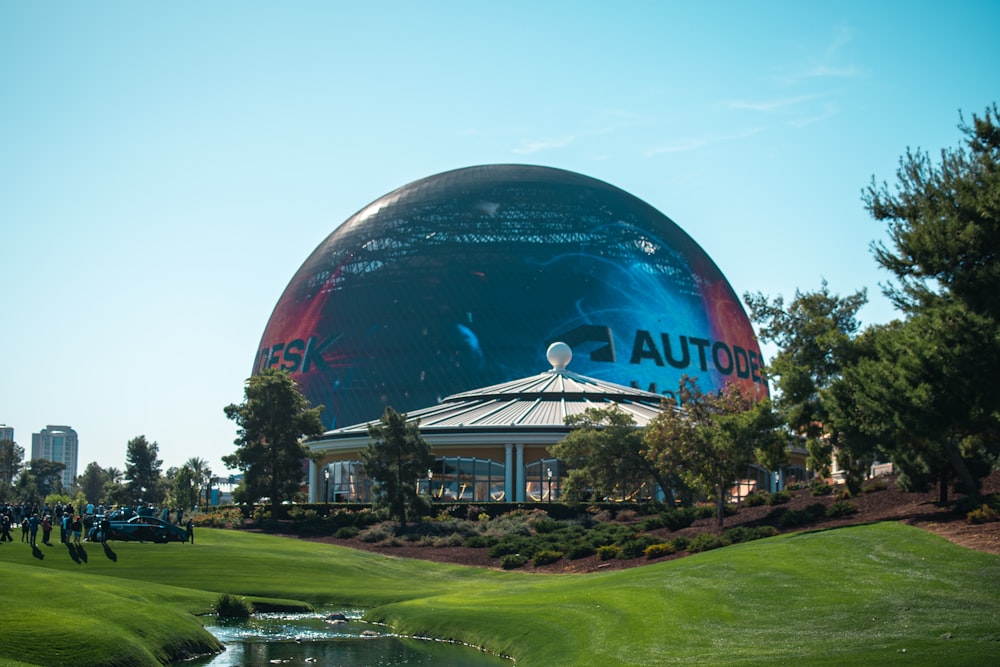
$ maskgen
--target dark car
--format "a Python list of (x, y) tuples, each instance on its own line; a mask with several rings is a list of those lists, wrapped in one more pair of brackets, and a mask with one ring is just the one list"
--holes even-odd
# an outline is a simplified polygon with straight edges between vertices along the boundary
[[(187, 534), (184, 529), (157, 518), (149, 516), (135, 516), (125, 521), (111, 519), (107, 539), (122, 541), (145, 541), (163, 543), (174, 541), (181, 542), (187, 542)], [(95, 542), (99, 537), (100, 524), (98, 520), (91, 531), (90, 539)]]

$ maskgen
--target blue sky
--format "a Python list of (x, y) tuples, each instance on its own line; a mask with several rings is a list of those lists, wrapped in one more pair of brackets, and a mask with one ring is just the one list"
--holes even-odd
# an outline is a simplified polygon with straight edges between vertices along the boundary
[(0, 1), (0, 322), (0, 422), (15, 427), (16, 440), (30, 452), (31, 434), (50, 424), (72, 425), (80, 434), (80, 471), (90, 461), (123, 468), (127, 440), (141, 434), (159, 443), (166, 468), (200, 455), (219, 473), (236, 433), (222, 406), (240, 400), (266, 320), (294, 271), (333, 229), (372, 200), (414, 179), (477, 163), (518, 162), (569, 169), (609, 182), (647, 201), (679, 224), (713, 257), (738, 293), (759, 291), (772, 296), (816, 289), (824, 278), (836, 293), (870, 290), (863, 323), (885, 322), (895, 317), (877, 286), (888, 278), (875, 265), (868, 248), (885, 231), (865, 213), (859, 195), (872, 178), (891, 181), (907, 147), (937, 152), (960, 143), (959, 110), (969, 118), (1000, 98), (1000, 2), (632, 2), (28, 2)]

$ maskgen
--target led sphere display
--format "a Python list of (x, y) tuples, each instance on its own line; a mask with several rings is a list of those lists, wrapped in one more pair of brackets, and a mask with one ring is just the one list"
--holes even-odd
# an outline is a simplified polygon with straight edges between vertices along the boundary
[(539, 166), (487, 165), (450, 171), (410, 183), (369, 204), (337, 228), (313, 251), (286, 287), (264, 331), (253, 372), (275, 367), (291, 372), (312, 404), (326, 406), (323, 419), (329, 429), (377, 419), (388, 405), (401, 412), (432, 406), (444, 396), (547, 371), (545, 352), (550, 343), (561, 340), (573, 349), (572, 371), (595, 378), (671, 395), (684, 374), (697, 378), (703, 392), (734, 382), (760, 397), (768, 392), (760, 373), (762, 360), (752, 327), (733, 289), (707, 254), (675, 223), (642, 200), (604, 182), (572, 172)]

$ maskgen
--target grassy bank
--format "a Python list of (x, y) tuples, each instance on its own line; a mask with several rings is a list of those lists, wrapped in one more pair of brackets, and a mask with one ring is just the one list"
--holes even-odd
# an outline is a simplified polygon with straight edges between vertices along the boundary
[(0, 658), (40, 665), (155, 664), (206, 641), (196, 617), (222, 592), (316, 604), (367, 607), (369, 619), (391, 623), (402, 632), (457, 639), (513, 656), (523, 665), (849, 664), (853, 663), (981, 665), (995, 660), (1000, 648), (1000, 558), (960, 548), (918, 529), (888, 523), (770, 538), (659, 564), (602, 574), (549, 576), (480, 570), (386, 557), (319, 544), (233, 531), (200, 530), (196, 545), (112, 543), (109, 555), (97, 545), (86, 545), (86, 560), (70, 558), (64, 545), (41, 547), (44, 559), (35, 559), (26, 544), (0, 544), (0, 628)]

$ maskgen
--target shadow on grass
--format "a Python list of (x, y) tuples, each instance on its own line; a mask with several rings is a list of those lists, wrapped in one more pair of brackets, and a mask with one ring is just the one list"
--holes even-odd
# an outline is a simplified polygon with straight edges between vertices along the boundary
[(115, 563), (118, 559), (117, 555), (110, 547), (106, 542), (103, 545), (104, 552), (107, 558)]
[(40, 560), (44, 560), (45, 556), (38, 547), (37, 545), (32, 545), (32, 554), (35, 558)]
[(66, 543), (67, 550), (72, 560), (78, 564), (85, 564), (88, 560), (88, 556), (82, 545), (71, 543)]

